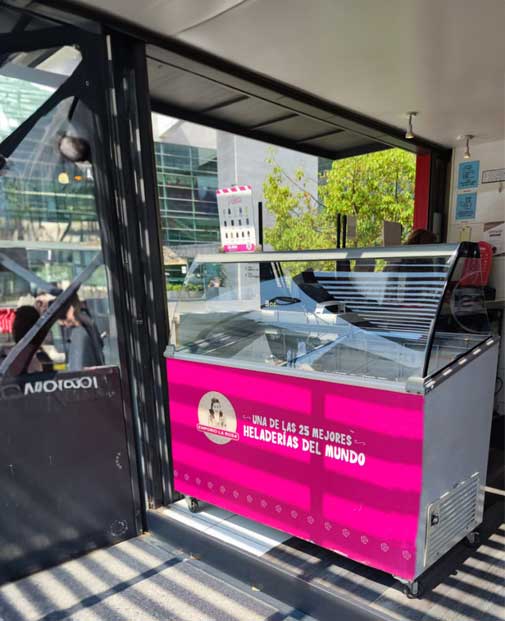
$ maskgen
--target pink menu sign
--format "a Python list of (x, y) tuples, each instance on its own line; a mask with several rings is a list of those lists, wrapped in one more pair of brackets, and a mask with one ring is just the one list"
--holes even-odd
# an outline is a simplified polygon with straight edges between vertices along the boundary
[(174, 473), (176, 490), (344, 554), (356, 560), (406, 579), (415, 577), (416, 541), (422, 481), (423, 427), (423, 396), (400, 393), (174, 359), (167, 359)]
[(252, 198), (252, 187), (248, 185), (236, 185), (231, 187), (217, 189), (216, 194), (220, 224), (220, 231), (222, 247), (224, 252), (254, 252), (256, 248), (256, 221)]

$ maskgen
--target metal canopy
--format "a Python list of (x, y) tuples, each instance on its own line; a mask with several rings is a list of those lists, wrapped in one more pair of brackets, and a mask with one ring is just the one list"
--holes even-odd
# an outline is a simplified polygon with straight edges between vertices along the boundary
[(336, 114), (334, 110), (305, 102), (302, 97), (287, 96), (275, 88), (269, 88), (215, 67), (210, 66), (167, 49), (148, 44), (147, 49), (149, 85), (154, 111), (184, 119), (311, 154), (337, 159), (398, 146), (417, 152), (420, 146), (388, 134), (381, 128), (371, 127), (348, 116)]
[[(105, 11), (96, 7), (93, 2), (77, 3), (72, 0), (44, 0), (44, 6), (33, 2), (40, 10), (58, 13), (59, 19), (65, 21), (58, 9), (71, 10), (72, 18), (83, 22), (86, 28), (92, 27), (88, 20), (95, 20), (110, 31), (124, 34), (147, 44), (149, 84), (153, 110), (171, 116), (318, 156), (337, 159), (393, 147), (398, 147), (416, 153), (429, 153), (446, 161), (450, 159), (450, 151), (441, 145), (418, 135), (412, 140), (406, 139), (404, 129), (336, 103), (334, 99), (324, 99), (292, 85), (288, 79), (284, 81), (270, 77), (270, 72), (258, 73), (247, 65), (236, 62), (236, 58), (221, 57), (183, 41), (170, 29), (163, 33), (146, 27), (142, 18), (129, 21), (123, 11)], [(160, 19), (167, 14), (155, 3)], [(347, 78), (345, 82), (339, 81), (343, 89), (351, 87)], [(315, 62), (313, 74), (322, 73)], [(147, 11), (147, 4), (141, 11)]]

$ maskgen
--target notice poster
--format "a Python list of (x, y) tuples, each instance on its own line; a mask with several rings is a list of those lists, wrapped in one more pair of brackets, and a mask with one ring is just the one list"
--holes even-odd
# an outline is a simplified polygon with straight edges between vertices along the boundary
[(482, 239), (493, 247), (494, 256), (500, 255), (505, 253), (505, 221), (499, 221), (497, 222), (489, 222), (484, 224), (484, 230)]
[(221, 242), (224, 252), (252, 252), (256, 250), (257, 240), (252, 195), (252, 188), (249, 184), (218, 189), (216, 191), (220, 224)]
[(479, 177), (480, 161), (464, 161), (459, 164), (458, 173), (458, 182), (457, 186), (459, 190), (473, 188), (477, 188), (479, 183)]
[(407, 579), (415, 575), (416, 543), (422, 480), (424, 397), (417, 395), (380, 390), (170, 358), (167, 362), (175, 490), (202, 500), (380, 568)]
[(476, 216), (477, 193), (473, 192), (474, 193), (462, 193), (457, 195), (456, 202), (456, 212), (455, 217), (456, 221), (461, 220), (474, 220)]

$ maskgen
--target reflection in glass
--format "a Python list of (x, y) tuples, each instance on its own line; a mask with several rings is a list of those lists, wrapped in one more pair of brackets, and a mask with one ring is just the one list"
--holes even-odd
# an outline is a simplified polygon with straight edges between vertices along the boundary
[[(60, 97), (58, 89), (79, 65), (81, 58), (77, 49), (70, 46), (52, 50), (12, 55), (0, 70), (0, 137), (5, 148), (4, 166), (0, 172), (0, 320), (1, 373), (6, 373), (9, 365), (18, 372), (74, 370), (117, 362), (115, 331), (106, 273), (101, 256), (101, 245), (96, 206), (93, 153), (95, 139), (91, 113), (83, 101), (75, 96)], [(32, 358), (13, 361), (13, 357), (24, 345)], [(16, 320), (27, 329), (22, 338), (16, 338)]]
[(440, 318), (434, 339), (430, 373), (447, 365), (456, 357), (481, 342), (490, 333), (484, 306), (475, 307), (475, 297), (462, 315), (457, 291), (469, 289), (457, 268), (447, 288), (456, 251), (440, 256), (435, 249), (432, 256), (416, 256), (415, 247), (409, 247), (404, 257), (388, 258), (380, 255), (376, 258), (332, 261), (322, 255), (320, 260), (306, 259), (304, 253), (282, 253), (282, 260), (268, 260), (268, 254), (249, 256), (246, 262), (215, 256), (197, 258), (187, 276), (178, 303), (169, 303), (172, 326), (172, 341), (177, 355), (210, 357), (260, 368), (287, 367), (310, 373), (341, 374), (405, 384), (410, 377), (422, 377), (433, 325), (443, 296), (449, 296), (452, 301), (445, 305), (451, 317), (450, 323)]

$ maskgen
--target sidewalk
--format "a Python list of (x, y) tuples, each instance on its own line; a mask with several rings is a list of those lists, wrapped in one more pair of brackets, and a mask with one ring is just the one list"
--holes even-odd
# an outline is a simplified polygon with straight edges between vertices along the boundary
[(173, 621), (311, 621), (310, 617), (288, 607), (245, 584), (237, 582), (214, 571), (199, 560), (176, 554), (160, 541), (148, 534), (106, 549), (98, 550), (54, 568), (43, 571), (18, 581), (0, 587), (0, 621), (149, 621), (154, 620)]

